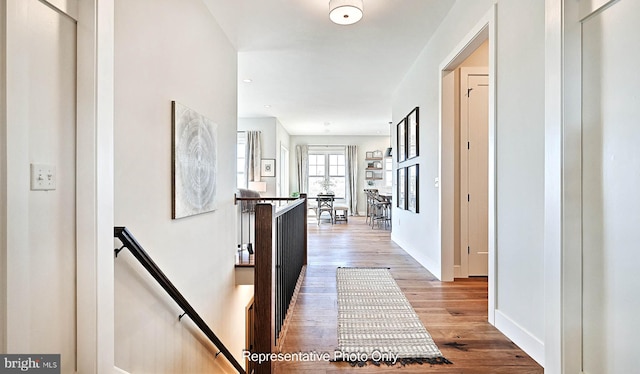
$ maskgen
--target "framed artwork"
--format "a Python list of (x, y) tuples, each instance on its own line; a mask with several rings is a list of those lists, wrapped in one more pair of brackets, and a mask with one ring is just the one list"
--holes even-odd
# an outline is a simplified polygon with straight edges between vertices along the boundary
[(407, 210), (411, 211), (415, 213), (419, 213), (419, 166), (420, 165), (417, 164), (407, 167)]
[(398, 147), (397, 158), (397, 162), (401, 162), (406, 160), (407, 156), (406, 143), (407, 142), (406, 135), (406, 118), (405, 118), (397, 124), (397, 143)]
[(371, 151), (367, 151), (365, 155), (365, 159), (372, 159), (373, 157), (373, 152)]
[(407, 159), (410, 159), (419, 156), (419, 107), (415, 107), (409, 114), (407, 117)]
[(372, 179), (374, 178), (374, 174), (373, 171), (366, 171), (366, 175), (365, 178), (368, 179)]
[(407, 209), (406, 202), (406, 193), (407, 189), (406, 184), (406, 168), (398, 168), (397, 171), (397, 197), (398, 195), (397, 203), (397, 207), (405, 210)]
[(172, 100), (172, 219), (176, 219), (212, 211), (216, 209), (217, 165), (217, 125), (207, 118), (193, 110)]
[(275, 159), (262, 159), (261, 162), (261, 176), (266, 177), (274, 177), (276, 176), (275, 165)]

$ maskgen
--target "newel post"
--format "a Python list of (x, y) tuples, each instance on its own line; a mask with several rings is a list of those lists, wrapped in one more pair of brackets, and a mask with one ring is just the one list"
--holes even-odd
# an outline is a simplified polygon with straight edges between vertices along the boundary
[[(274, 243), (275, 239), (273, 234), (274, 216), (275, 207), (270, 204), (256, 204), (255, 211), (255, 284), (254, 288), (255, 322), (255, 349), (254, 353), (270, 353), (274, 351), (275, 343), (275, 298), (273, 294), (275, 289), (274, 282), (275, 267), (274, 256), (275, 247)], [(256, 374), (271, 374), (272, 364), (270, 359), (256, 366)]]

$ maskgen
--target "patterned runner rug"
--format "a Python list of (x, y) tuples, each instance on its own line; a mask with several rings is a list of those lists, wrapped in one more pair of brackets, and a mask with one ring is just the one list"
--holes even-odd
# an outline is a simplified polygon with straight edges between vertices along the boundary
[(336, 361), (347, 361), (354, 365), (362, 366), (367, 363), (392, 365), (399, 363), (403, 365), (410, 363), (447, 364), (451, 363), (443, 356), (410, 304), (386, 268), (337, 268), (338, 310), (338, 352), (336, 352)]

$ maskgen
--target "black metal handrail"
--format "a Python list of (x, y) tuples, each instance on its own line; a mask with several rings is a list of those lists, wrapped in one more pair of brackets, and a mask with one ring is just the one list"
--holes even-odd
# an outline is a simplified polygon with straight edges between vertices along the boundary
[(246, 374), (244, 369), (211, 329), (176, 288), (142, 247), (126, 227), (115, 227), (114, 236), (122, 242), (123, 246), (115, 251), (116, 258), (121, 249), (127, 248), (131, 253), (153, 277), (182, 309), (184, 313), (180, 318), (186, 314), (210, 340), (220, 351), (215, 355), (222, 353), (240, 374)]

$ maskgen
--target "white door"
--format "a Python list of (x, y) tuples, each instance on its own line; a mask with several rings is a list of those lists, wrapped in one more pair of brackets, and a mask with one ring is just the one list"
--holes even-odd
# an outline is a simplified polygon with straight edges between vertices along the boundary
[(461, 144), (461, 174), (460, 178), (461, 200), (461, 246), (463, 254), (461, 261), (465, 262), (464, 249), (467, 249), (468, 276), (488, 276), (488, 89), (489, 83), (488, 75), (473, 73), (471, 69), (461, 68), (461, 130), (460, 134)]
[(636, 0), (616, 2), (584, 19), (582, 23), (582, 196), (582, 225), (583, 349), (583, 372), (591, 374), (600, 373), (625, 373), (638, 372), (640, 363), (636, 341), (640, 332), (640, 277), (637, 273), (640, 262), (640, 252), (638, 244), (638, 230), (640, 226), (640, 149), (638, 145), (640, 138), (640, 97), (637, 92), (640, 80), (637, 70), (640, 63), (640, 53), (637, 48), (640, 43), (640, 2)]

